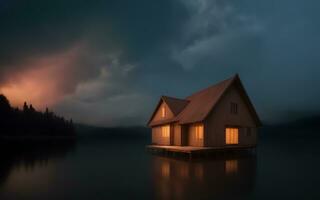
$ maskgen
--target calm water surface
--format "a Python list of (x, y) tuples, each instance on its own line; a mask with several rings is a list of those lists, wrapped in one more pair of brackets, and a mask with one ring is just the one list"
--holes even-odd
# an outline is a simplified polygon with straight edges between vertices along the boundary
[(319, 137), (314, 137), (309, 133), (292, 135), (288, 133), (279, 138), (275, 133), (260, 138), (259, 145), (255, 154), (235, 155), (227, 155), (207, 159), (195, 160), (177, 159), (151, 155), (144, 150), (149, 139), (133, 140), (114, 139), (110, 140), (80, 140), (76, 144), (58, 145), (47, 145), (29, 150), (7, 152), (3, 150), (1, 154), (0, 181), (0, 200), (13, 199), (17, 200), (24, 199), (67, 199), (71, 200), (92, 199), (180, 199), (320, 199), (319, 187), (320, 183), (320, 158)]

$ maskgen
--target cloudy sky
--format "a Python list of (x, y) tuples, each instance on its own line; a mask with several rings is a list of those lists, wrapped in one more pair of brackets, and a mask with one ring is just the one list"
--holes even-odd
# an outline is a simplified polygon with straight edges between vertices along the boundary
[(6, 95), (14, 106), (21, 106), (24, 100), (30, 102), (37, 108), (42, 109), (47, 106), (58, 113), (78, 122), (101, 126), (144, 125), (161, 95), (184, 97), (197, 90), (238, 73), (242, 80), (262, 120), (269, 122), (279, 122), (302, 116), (313, 115), (320, 111), (320, 40), (319, 1), (313, 0), (189, 0), (163, 0), (159, 1), (141, 0), (100, 0), (95, 1), (73, 0), (54, 0), (50, 1), (36, 0), (0, 0), (0, 92)]

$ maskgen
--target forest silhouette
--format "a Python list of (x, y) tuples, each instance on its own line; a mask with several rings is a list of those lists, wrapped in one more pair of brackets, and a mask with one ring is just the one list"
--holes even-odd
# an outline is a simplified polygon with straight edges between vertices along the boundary
[(0, 136), (10, 138), (28, 138), (36, 137), (34, 138), (47, 137), (75, 137), (75, 131), (72, 119), (68, 120), (62, 117), (58, 116), (47, 108), (44, 112), (37, 111), (30, 103), (29, 107), (25, 101), (24, 105), (22, 110), (17, 108), (13, 108), (10, 104), (9, 100), (2, 94), (0, 94)]

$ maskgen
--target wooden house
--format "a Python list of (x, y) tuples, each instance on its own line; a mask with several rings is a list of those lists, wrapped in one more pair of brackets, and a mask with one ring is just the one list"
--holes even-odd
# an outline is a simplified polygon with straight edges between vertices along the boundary
[(244, 88), (238, 75), (232, 77), (219, 83), (197, 92), (183, 99), (165, 96), (161, 97), (147, 125), (152, 128), (152, 143), (153, 147), (169, 146), (202, 147), (226, 148), (231, 147), (255, 147), (257, 143), (257, 129), (261, 124), (258, 116)]

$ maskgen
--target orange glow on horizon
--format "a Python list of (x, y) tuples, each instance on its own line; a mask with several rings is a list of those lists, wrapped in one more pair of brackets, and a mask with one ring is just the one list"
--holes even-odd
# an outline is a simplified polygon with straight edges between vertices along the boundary
[(0, 88), (0, 92), (4, 94), (8, 98), (10, 102), (13, 106), (18, 106), (18, 107), (22, 106), (25, 101), (34, 105), (37, 107), (43, 108), (44, 106), (49, 105), (47, 106), (53, 105), (56, 100), (55, 96), (56, 94), (56, 89), (54, 85), (52, 80), (48, 79), (49, 80), (43, 80), (36, 78), (32, 77), (39, 77), (40, 74), (36, 72), (32, 72), (30, 73), (26, 73), (24, 77), (20, 77), (16, 83), (10, 83)]
[(54, 105), (61, 99), (66, 91), (66, 84), (72, 76), (73, 70), (71, 65), (76, 59), (78, 55), (78, 50), (73, 48), (61, 54), (43, 58), (34, 59), (26, 61), (24, 70), (14, 72), (9, 75), (4, 85), (0, 85), (0, 93), (4, 94), (9, 100), (12, 106), (17, 107), (21, 107), (25, 101), (29, 104), (33, 104), (36, 109), (44, 109), (45, 107)]

